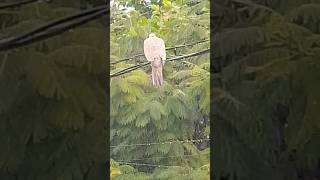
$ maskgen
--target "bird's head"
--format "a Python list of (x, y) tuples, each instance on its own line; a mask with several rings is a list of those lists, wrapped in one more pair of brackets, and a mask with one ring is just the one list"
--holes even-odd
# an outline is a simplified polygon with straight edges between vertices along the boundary
[(149, 37), (155, 37), (157, 36), (153, 33), (151, 33), (150, 32)]

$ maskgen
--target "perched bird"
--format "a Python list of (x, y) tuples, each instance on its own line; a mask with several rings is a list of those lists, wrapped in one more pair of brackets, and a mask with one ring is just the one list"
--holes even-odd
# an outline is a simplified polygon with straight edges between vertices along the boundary
[(152, 83), (155, 87), (159, 87), (163, 84), (162, 65), (165, 63), (166, 57), (165, 43), (164, 43), (163, 39), (159, 38), (153, 33), (151, 33), (148, 38), (144, 40), (144, 52), (146, 59), (150, 62), (152, 69)]

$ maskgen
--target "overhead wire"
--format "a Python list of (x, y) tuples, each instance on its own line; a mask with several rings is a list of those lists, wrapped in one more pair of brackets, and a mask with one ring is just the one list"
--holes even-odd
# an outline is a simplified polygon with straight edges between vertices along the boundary
[(192, 46), (202, 43), (210, 41), (208, 40), (210, 39), (205, 39), (203, 40), (202, 40), (195, 42), (187, 44), (184, 44), (172, 47), (166, 48), (166, 50), (173, 50), (179, 48)]
[[(209, 41), (209, 39), (206, 39), (202, 40), (195, 42), (187, 44), (184, 44), (172, 47), (166, 48), (166, 50), (175, 50), (179, 48), (192, 46), (202, 43)], [(142, 53), (138, 54), (137, 54), (131, 57), (126, 58), (122, 59), (119, 60), (111, 63), (112, 65), (127, 61), (132, 60), (138, 57), (144, 56), (144, 54)]]
[(197, 154), (189, 155), (173, 156), (157, 156), (150, 158), (142, 158), (136, 159), (120, 160), (114, 160), (117, 162), (123, 162), (138, 161), (142, 160), (155, 159), (159, 158), (162, 159), (170, 158), (181, 157), (190, 157), (197, 156), (206, 155), (210, 155), (210, 153), (205, 153), (201, 154)]
[[(148, 65), (151, 62), (147, 62), (139, 64), (138, 64), (121, 70), (114, 73), (110, 74), (110, 78), (111, 78), (122, 75), (128, 73), (132, 71)], [(199, 56), (210, 52), (210, 48), (197, 52), (193, 53), (190, 54), (177, 56), (166, 60), (165, 62), (169, 62), (183, 59), (196, 56)]]
[[(129, 159), (125, 160), (115, 160), (116, 162), (120, 164), (133, 165), (141, 166), (158, 167), (163, 167), (167, 168), (172, 167), (184, 167), (182, 166), (174, 166), (166, 165), (150, 164), (131, 162), (133, 161), (146, 160), (151, 159), (155, 159), (160, 158), (162, 159), (180, 157), (190, 157), (195, 156), (210, 155), (210, 151), (209, 153), (196, 154), (190, 155), (172, 156), (157, 156), (150, 158)], [(210, 141), (210, 139), (208, 138), (206, 139), (201, 139), (183, 140), (168, 141), (162, 142), (154, 142), (150, 143), (132, 144), (125, 145), (109, 146), (111, 147), (119, 147), (138, 146), (146, 146), (164, 144), (185, 143), (186, 142), (199, 142)]]
[(36, 2), (43, 2), (39, 0), (23, 0), (21, 1), (6, 3), (0, 3), (0, 10), (3, 9), (4, 9), (20, 6), (30, 4)]
[(9, 43), (20, 40), (27, 37), (31, 36), (37, 33), (41, 32), (58, 25), (66, 22), (86, 16), (101, 10), (105, 9), (105, 7), (97, 7), (91, 9), (82, 11), (78, 13), (63, 17), (56, 20), (54, 20), (48, 23), (34, 29), (30, 31), (19, 36), (13, 38), (7, 41), (7, 43)]
[(11, 37), (0, 40), (0, 50), (6, 50), (18, 47), (42, 40), (59, 34), (68, 30), (86, 23), (92, 20), (100, 17), (107, 14), (108, 9), (106, 5), (102, 5), (87, 10), (81, 11), (81, 12), (52, 21), (34, 29), (23, 34), (15, 37)]
[(149, 164), (139, 163), (125, 162), (119, 162), (119, 164), (134, 165), (141, 166), (156, 167), (162, 168), (160, 167), (167, 168), (177, 167), (181, 168), (181, 167), (185, 168), (187, 167), (179, 166), (175, 166), (171, 165), (173, 166), (167, 165), (163, 165)]
[(199, 142), (210, 141), (210, 138), (205, 138), (203, 139), (199, 139), (183, 140), (175, 140), (171, 141), (157, 142), (142, 143), (134, 144), (122, 144), (110, 146), (110, 148), (120, 147), (124, 147), (139, 146), (143, 146), (160, 145), (167, 144), (182, 143)]

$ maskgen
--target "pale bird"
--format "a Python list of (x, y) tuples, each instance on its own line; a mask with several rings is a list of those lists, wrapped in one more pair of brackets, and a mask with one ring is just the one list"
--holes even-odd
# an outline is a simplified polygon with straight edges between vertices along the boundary
[(159, 38), (153, 33), (151, 33), (148, 38), (144, 40), (144, 52), (146, 59), (150, 62), (152, 69), (152, 83), (155, 87), (159, 87), (163, 84), (162, 65), (165, 63), (166, 57), (165, 43), (164, 43), (163, 39)]

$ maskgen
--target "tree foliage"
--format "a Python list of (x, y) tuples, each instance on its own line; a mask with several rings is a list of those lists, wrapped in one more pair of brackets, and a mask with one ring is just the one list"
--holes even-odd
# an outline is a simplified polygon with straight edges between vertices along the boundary
[[(209, 55), (202, 55), (181, 61), (166, 63), (164, 67), (164, 85), (158, 89), (151, 86), (150, 67), (139, 69), (111, 79), (110, 85), (111, 145), (111, 156), (115, 161), (119, 161), (121, 174), (114, 179), (151, 179), (170, 179), (174, 178), (183, 179), (209, 179), (209, 169), (201, 170), (209, 165), (209, 156), (202, 155), (204, 151), (209, 152), (209, 142), (193, 143), (182, 143), (162, 144), (146, 146), (134, 146), (124, 147), (120, 145), (153, 142), (164, 142), (174, 140), (201, 139), (209, 137), (209, 110), (210, 106)], [(154, 2), (144, 5), (137, 1), (129, 1), (128, 6), (136, 8), (129, 12), (112, 7), (111, 12), (111, 63), (143, 52), (143, 40), (152, 32), (165, 41), (166, 47), (171, 47), (186, 43), (190, 43), (209, 38), (209, 1), (202, 1), (197, 3), (165, 0), (159, 3)], [(179, 48), (176, 52), (167, 50), (167, 57), (195, 52), (209, 47), (209, 41), (189, 47)], [(143, 56), (132, 60), (119, 63), (112, 65), (111, 72), (115, 72), (138, 63), (147, 61)], [(134, 166), (123, 165), (119, 160), (129, 161), (133, 159), (145, 159), (132, 161), (139, 164), (160, 164), (170, 166), (181, 166), (181, 168), (157, 168), (145, 166)], [(115, 6), (125, 5), (125, 1), (115, 1)]]
[(318, 115), (319, 87), (317, 82), (319, 75), (319, 15), (319, 1), (302, 1), (254, 0), (250, 1), (236, 0), (218, 1), (214, 4), (216, 12), (212, 23), (216, 25), (214, 36), (214, 60), (215, 72), (212, 77), (216, 79), (212, 92), (214, 93), (213, 105), (211, 109), (213, 113), (215, 147), (213, 151), (215, 162), (215, 179), (225, 178), (230, 179), (258, 179), (295, 180), (319, 178), (316, 173), (319, 172), (319, 127)]
[[(106, 111), (106, 101), (105, 78), (106, 68), (104, 43), (101, 39), (105, 37), (102, 25), (96, 22), (92, 22), (83, 26), (44, 41), (8, 51), (1, 51), (0, 56), (0, 129), (0, 142), (1, 146), (0, 157), (0, 179), (38, 180), (43, 179), (53, 180), (88, 179), (101, 179), (105, 177), (103, 167), (105, 157), (103, 151), (105, 147), (105, 137), (103, 129), (107, 116)], [(49, 4), (44, 2), (35, 3), (0, 11), (1, 33), (4, 37), (19, 35), (51, 20), (78, 12), (80, 9), (70, 1)]]

